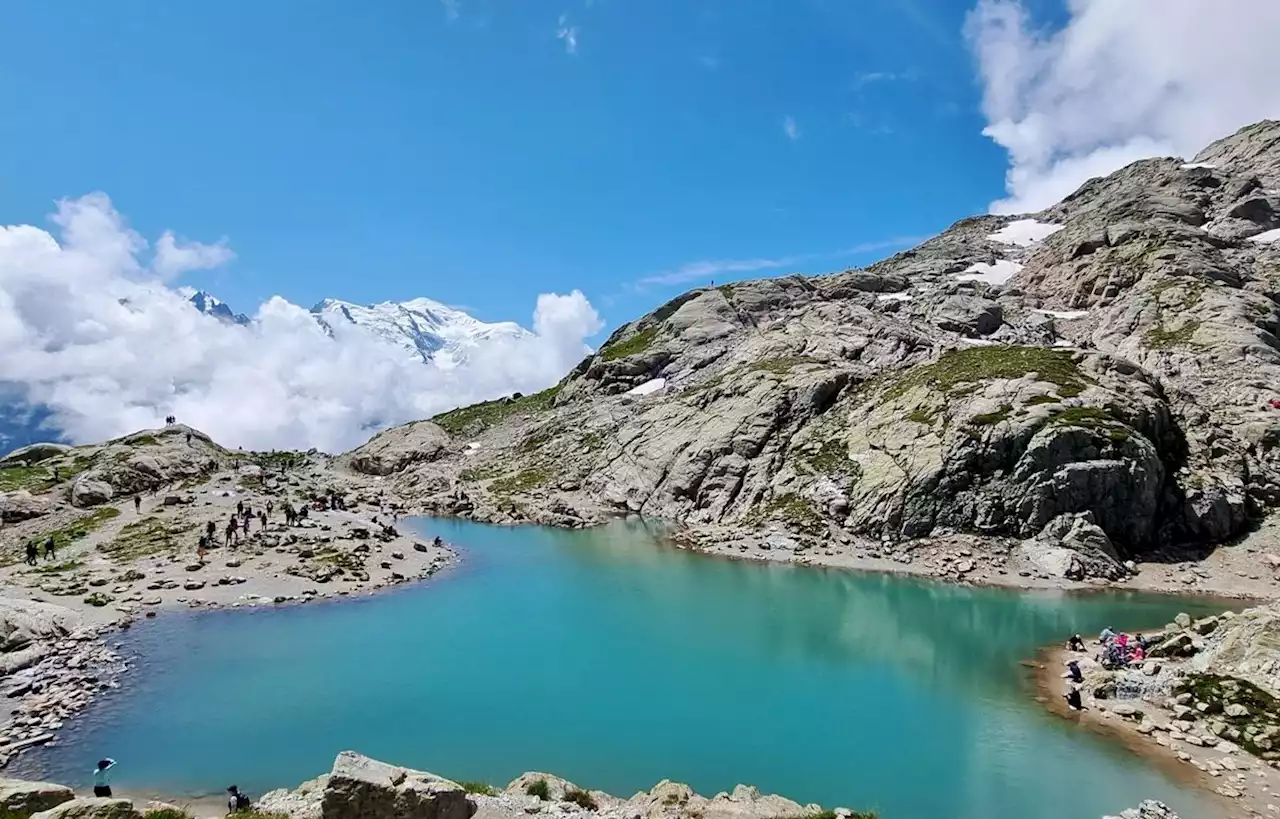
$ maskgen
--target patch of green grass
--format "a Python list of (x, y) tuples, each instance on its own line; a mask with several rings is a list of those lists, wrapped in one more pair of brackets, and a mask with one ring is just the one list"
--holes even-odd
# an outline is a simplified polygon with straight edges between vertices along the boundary
[(810, 502), (796, 493), (784, 493), (751, 510), (746, 519), (750, 524), (757, 525), (766, 520), (776, 519), (784, 521), (800, 531), (815, 534), (823, 529), (823, 519)]
[(726, 299), (732, 301), (734, 294), (734, 284), (725, 284), (715, 287), (719, 292), (723, 294)]
[(56, 485), (51, 470), (43, 466), (10, 466), (0, 468), (0, 491), (26, 490), (35, 493), (41, 492), (51, 488)]
[(752, 371), (762, 371), (780, 375), (786, 375), (795, 367), (806, 365), (821, 364), (821, 362), (805, 356), (784, 357), (760, 360), (749, 365), (748, 369)]
[(53, 537), (56, 550), (61, 550), (67, 547), (73, 542), (83, 538), (109, 521), (119, 516), (121, 512), (116, 508), (107, 506), (100, 508), (89, 514), (80, 517), (63, 527), (43, 534), (36, 540), (42, 552), (48, 538)]
[(1048, 404), (1055, 404), (1060, 403), (1060, 398), (1050, 395), (1038, 395), (1032, 397), (1025, 402), (1027, 406), (1034, 406)]
[(94, 607), (104, 607), (110, 604), (114, 598), (109, 595), (102, 592), (93, 592), (83, 598), (83, 602)]
[(554, 400), (560, 389), (559, 385), (533, 395), (489, 401), (453, 410), (433, 417), (431, 421), (453, 436), (467, 431), (477, 433), (496, 425), (515, 415), (527, 413), (535, 414), (547, 411), (552, 407)]
[(548, 471), (541, 468), (529, 468), (514, 474), (495, 479), (489, 485), (490, 491), (496, 494), (517, 494), (530, 491), (549, 482), (552, 477)]
[(593, 452), (598, 451), (604, 447), (606, 440), (604, 433), (593, 431), (582, 435), (578, 442), (578, 450), (581, 452)]
[(314, 560), (331, 565), (350, 573), (358, 575), (366, 571), (363, 560), (358, 554), (330, 546), (315, 551)]
[(549, 784), (545, 778), (540, 778), (527, 784), (525, 790), (527, 795), (543, 800), (550, 800), (550, 795)]
[(612, 361), (643, 353), (651, 347), (658, 334), (658, 328), (655, 326), (634, 332), (626, 338), (609, 345), (599, 351), (603, 361)]
[(487, 796), (498, 796), (498, 790), (492, 786), (486, 783), (473, 781), (459, 781), (458, 784), (469, 794), (475, 794)]
[(459, 478), (464, 481), (471, 482), (482, 481), (497, 477), (505, 472), (505, 465), (495, 462), (463, 469), (459, 474)]
[(73, 571), (83, 567), (83, 562), (78, 560), (68, 560), (55, 564), (43, 565), (28, 571), (32, 573), (44, 575), (56, 574)]
[[(175, 807), (149, 810), (143, 814), (146, 819), (194, 819), (194, 815), (184, 809)], [(240, 816), (244, 814), (236, 814), (236, 816)]]
[(522, 440), (518, 447), (518, 451), (525, 454), (531, 454), (540, 449), (555, 438), (562, 431), (554, 425), (548, 425), (532, 432)]
[(888, 380), (881, 395), (884, 400), (895, 400), (916, 387), (925, 386), (941, 392), (951, 392), (963, 384), (973, 384), (995, 379), (1016, 379), (1033, 372), (1042, 380), (1057, 385), (1063, 398), (1079, 395), (1091, 381), (1080, 369), (1071, 352), (1039, 347), (1007, 346), (993, 346), (951, 350), (943, 354), (936, 363), (918, 365)]
[(907, 420), (916, 423), (926, 425), (932, 425), (938, 413), (937, 408), (924, 408), (922, 407), (915, 410), (907, 416)]
[(124, 526), (115, 540), (108, 544), (99, 545), (99, 549), (117, 560), (132, 560), (156, 554), (175, 551), (180, 547), (179, 537), (195, 529), (194, 525), (181, 526), (173, 525), (156, 516), (150, 516), (141, 520), (130, 523)]
[(1162, 323), (1149, 329), (1143, 336), (1144, 343), (1148, 348), (1157, 350), (1168, 349), (1178, 346), (1187, 346), (1192, 345), (1192, 340), (1201, 323), (1197, 320), (1188, 320), (1176, 329), (1169, 329)]
[(584, 809), (590, 811), (594, 811), (598, 809), (598, 805), (590, 793), (580, 788), (574, 787), (568, 787), (565, 792), (563, 801), (575, 804)]
[[(1280, 757), (1280, 701), (1254, 684), (1239, 678), (1213, 674), (1189, 674), (1176, 684), (1173, 690), (1174, 695), (1190, 693), (1196, 702), (1207, 704), (1208, 708), (1203, 712), (1194, 707), (1189, 719), (1198, 719), (1202, 713), (1215, 720), (1221, 720), (1240, 731), (1240, 738), (1231, 740), (1249, 752), (1265, 759), (1275, 759)], [(1235, 717), (1226, 715), (1225, 706), (1231, 704), (1243, 705), (1249, 711), (1245, 716)], [(1260, 744), (1262, 735), (1268, 736), (1267, 742)]]
[(1105, 435), (1114, 442), (1121, 443), (1129, 439), (1131, 432), (1127, 425), (1105, 408), (1089, 407), (1071, 407), (1052, 413), (1048, 421), (1049, 424), (1066, 425), (1085, 428)]
[(832, 439), (824, 442), (816, 452), (804, 453), (802, 460), (805, 465), (816, 474), (829, 475), (846, 475), (856, 471), (856, 464), (848, 458), (848, 447), (844, 441), (837, 439)]
[(974, 415), (969, 422), (971, 426), (985, 426), (998, 424), (1008, 419), (1013, 409), (1012, 405), (1004, 404), (995, 412)]
[(126, 438), (124, 443), (133, 446), (159, 446), (159, 441), (155, 436), (145, 433)]

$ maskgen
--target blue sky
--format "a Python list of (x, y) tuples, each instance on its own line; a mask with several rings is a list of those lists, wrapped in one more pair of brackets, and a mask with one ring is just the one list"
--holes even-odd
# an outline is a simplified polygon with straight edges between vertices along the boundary
[[(221, 270), (188, 274), (184, 282), (209, 289), (243, 310), (276, 293), (302, 305), (332, 296), (360, 302), (426, 296), (472, 309), (480, 318), (527, 320), (537, 293), (582, 288), (612, 327), (711, 277), (723, 280), (790, 270), (820, 272), (879, 259), (907, 237), (927, 235), (986, 207), (1004, 192), (1005, 153), (986, 138), (972, 53), (961, 34), (968, 4), (953, 0), (475, 0), (362, 3), (223, 0), (202, 4), (124, 0), (108, 3), (13, 0), (0, 35), (0, 223), (44, 223), (54, 199), (100, 190), (149, 239), (166, 229), (207, 242), (226, 236), (239, 258)], [(701, 261), (739, 261), (736, 272), (687, 267)], [(690, 280), (635, 285), (641, 281), (684, 271)]]

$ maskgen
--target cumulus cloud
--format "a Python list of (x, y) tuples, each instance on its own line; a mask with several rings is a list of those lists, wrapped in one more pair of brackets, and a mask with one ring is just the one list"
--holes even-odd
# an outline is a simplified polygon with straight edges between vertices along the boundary
[(800, 139), (802, 135), (797, 122), (792, 116), (786, 116), (783, 121), (783, 131), (787, 138), (792, 141), (796, 141)]
[[(582, 293), (539, 296), (533, 318), (534, 333), (524, 338), (499, 340), (478, 346), (465, 364), (448, 370), (434, 368), (393, 345), (349, 325), (327, 335), (308, 311), (276, 296), (259, 307), (249, 327), (223, 323), (194, 309), (182, 291), (165, 285), (157, 263), (147, 268), (138, 260), (147, 242), (130, 230), (104, 194), (60, 202), (53, 218), (57, 235), (29, 225), (0, 226), (0, 388), (52, 413), (48, 422), (76, 442), (95, 441), (158, 425), (170, 413), (227, 444), (257, 449), (314, 447), (337, 452), (361, 443), (377, 427), (423, 418), (450, 408), (519, 391), (531, 392), (554, 383), (589, 350), (584, 340), (602, 327), (599, 317)], [(172, 243), (185, 263), (213, 261), (212, 246)]]
[(578, 27), (570, 24), (567, 15), (561, 15), (559, 18), (556, 33), (556, 38), (563, 41), (567, 53), (571, 55), (576, 55), (578, 48)]
[(979, 0), (967, 20), (966, 33), (976, 56), (984, 93), (985, 133), (1008, 152), (1007, 198), (993, 204), (992, 211), (1004, 213), (1032, 212), (1051, 205), (1092, 176), (1107, 174), (1137, 159), (1162, 155), (1191, 156), (1214, 140), (1258, 120), (1280, 115), (1280, 84), (1274, 81), (1275, 38), (1280, 29), (1280, 3), (1270, 0), (1123, 0), (1068, 0), (1068, 21), (1056, 31), (1038, 27), (1020, 0)]
[(224, 238), (213, 244), (208, 244), (178, 240), (171, 231), (165, 231), (157, 242), (152, 267), (155, 272), (164, 278), (170, 278), (189, 271), (211, 269), (221, 266), (234, 259), (236, 254), (226, 245), (228, 240)]

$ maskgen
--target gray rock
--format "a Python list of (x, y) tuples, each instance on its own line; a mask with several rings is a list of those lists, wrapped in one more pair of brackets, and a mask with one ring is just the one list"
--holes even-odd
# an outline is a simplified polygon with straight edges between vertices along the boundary
[(51, 809), (74, 798), (74, 792), (69, 788), (60, 785), (43, 782), (33, 782), (4, 778), (0, 782), (0, 809), (6, 816), (23, 817)]
[(992, 300), (975, 296), (959, 294), (947, 298), (939, 305), (933, 315), (933, 321), (938, 327), (967, 336), (989, 336), (1001, 327), (1003, 314), (1000, 304)]
[(50, 809), (33, 815), (33, 819), (141, 819), (142, 815), (129, 800), (91, 797), (79, 797), (60, 804)]
[(86, 475), (77, 479), (72, 488), (71, 500), (73, 505), (82, 508), (100, 505), (113, 499), (114, 493), (112, 486), (104, 481), (94, 479)]
[(1225, 706), (1223, 712), (1227, 717), (1240, 718), (1245, 717), (1249, 715), (1249, 711), (1247, 707), (1238, 703), (1230, 703)]
[(350, 752), (342, 752), (337, 758), (324, 789), (321, 805), (321, 819), (469, 819), (476, 811), (476, 805), (456, 783), (433, 774), (393, 766)]
[(1179, 819), (1178, 815), (1171, 809), (1162, 803), (1152, 800), (1145, 800), (1135, 809), (1129, 809), (1122, 812), (1119, 817), (1113, 816), (1107, 816), (1102, 819)]
[(50, 512), (51, 504), (47, 497), (35, 496), (24, 490), (0, 493), (0, 522), (7, 523), (16, 523), (42, 516)]

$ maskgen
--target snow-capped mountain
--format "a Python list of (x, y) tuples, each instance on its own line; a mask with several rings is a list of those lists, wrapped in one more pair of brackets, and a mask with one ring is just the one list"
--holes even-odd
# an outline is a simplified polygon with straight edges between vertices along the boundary
[(226, 304), (205, 291), (198, 291), (188, 300), (199, 311), (225, 322), (243, 325), (250, 324), (250, 319), (246, 315), (234, 313)]
[(465, 361), (473, 350), (481, 345), (506, 340), (517, 340), (533, 336), (529, 331), (512, 322), (484, 323), (463, 312), (426, 298), (420, 298), (404, 302), (387, 302), (365, 306), (333, 299), (325, 299), (312, 308), (311, 312), (319, 323), (331, 334), (340, 327), (353, 325), (378, 338), (401, 347), (414, 356), (442, 367), (452, 367)]

